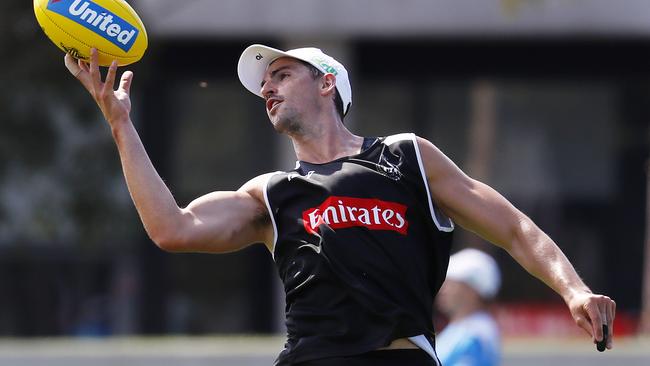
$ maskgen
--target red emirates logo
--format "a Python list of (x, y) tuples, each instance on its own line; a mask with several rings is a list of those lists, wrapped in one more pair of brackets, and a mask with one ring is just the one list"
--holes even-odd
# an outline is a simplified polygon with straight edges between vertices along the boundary
[(372, 230), (390, 230), (398, 232), (403, 235), (407, 234), (408, 222), (406, 219), (406, 214), (407, 206), (397, 203), (384, 201), (377, 199), (372, 199), (345, 197), (331, 196), (324, 201), (320, 206), (305, 210), (302, 215), (304, 226), (307, 232), (312, 233), (317, 233), (317, 228), (321, 225), (327, 225), (333, 229), (337, 229), (358, 226), (362, 226)]

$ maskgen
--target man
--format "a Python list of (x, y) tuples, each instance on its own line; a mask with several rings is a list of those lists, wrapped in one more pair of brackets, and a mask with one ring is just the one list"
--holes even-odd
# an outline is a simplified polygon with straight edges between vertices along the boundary
[(500, 272), (495, 260), (485, 253), (476, 249), (465, 249), (453, 254), (450, 258), (446, 279), (436, 298), (436, 303), (439, 310), (448, 317), (449, 323), (437, 337), (436, 349), (438, 355), (444, 366), (495, 366), (499, 364), (500, 358), (500, 334), (497, 324), (490, 314), (487, 306), (499, 290), (501, 280)]
[(238, 74), (245, 87), (265, 100), (267, 113), (275, 130), (290, 137), (299, 163), (294, 171), (263, 174), (243, 184), (237, 191), (207, 193), (181, 209), (152, 165), (130, 119), (129, 92), (134, 73), (124, 72), (117, 90), (113, 90), (117, 65), (112, 63), (103, 82), (97, 65), (97, 52), (92, 52), (90, 65), (66, 56), (65, 65), (91, 93), (107, 120), (117, 146), (129, 191), (148, 235), (162, 249), (174, 252), (184, 251), (218, 253), (237, 250), (254, 243), (264, 243), (273, 256), (285, 287), (288, 340), (276, 363), (283, 365), (437, 365), (431, 320), (433, 297), (445, 278), (453, 220), (507, 250), (520, 264), (563, 296), (576, 322), (595, 339), (602, 339), (601, 324), (612, 324), (616, 305), (608, 297), (592, 294), (558, 247), (525, 216), (491, 188), (467, 176), (431, 143), (410, 133), (373, 139), (352, 134), (341, 121), (351, 106), (351, 88), (345, 67), (316, 48), (304, 48), (285, 52), (256, 44), (244, 50), (238, 65)]

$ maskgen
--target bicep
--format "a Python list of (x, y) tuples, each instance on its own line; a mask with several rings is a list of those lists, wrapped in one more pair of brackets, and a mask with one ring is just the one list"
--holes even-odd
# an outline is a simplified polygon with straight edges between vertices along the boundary
[(269, 246), (270, 228), (270, 219), (261, 192), (262, 187), (253, 180), (237, 191), (227, 191), (213, 192), (200, 197), (191, 202), (186, 208), (182, 209), (183, 217), (183, 222), (179, 239), (181, 251), (192, 251), (218, 253), (241, 249), (253, 243), (262, 242)]
[(418, 143), (422, 156), (432, 198), (440, 208), (460, 226), (477, 234), (487, 240), (508, 250), (516, 228), (524, 217), (510, 202), (488, 185), (473, 179), (460, 170), (456, 165), (429, 141), (422, 139), (418, 139)]

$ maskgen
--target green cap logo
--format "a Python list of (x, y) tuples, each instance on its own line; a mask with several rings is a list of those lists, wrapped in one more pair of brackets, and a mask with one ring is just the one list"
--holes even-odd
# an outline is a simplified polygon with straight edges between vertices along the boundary
[(338, 73), (337, 69), (333, 66), (328, 63), (326, 59), (318, 57), (315, 57), (311, 59), (312, 61), (320, 66), (324, 69), (326, 73), (330, 73), (336, 76)]

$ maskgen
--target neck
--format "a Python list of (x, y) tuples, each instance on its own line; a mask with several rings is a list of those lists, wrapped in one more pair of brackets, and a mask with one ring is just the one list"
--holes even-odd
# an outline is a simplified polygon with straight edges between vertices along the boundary
[(317, 119), (306, 128), (297, 133), (290, 134), (296, 156), (299, 160), (314, 163), (325, 163), (343, 157), (360, 153), (363, 142), (363, 137), (357, 136), (350, 132), (342, 123), (338, 118), (325, 118), (323, 119)]

